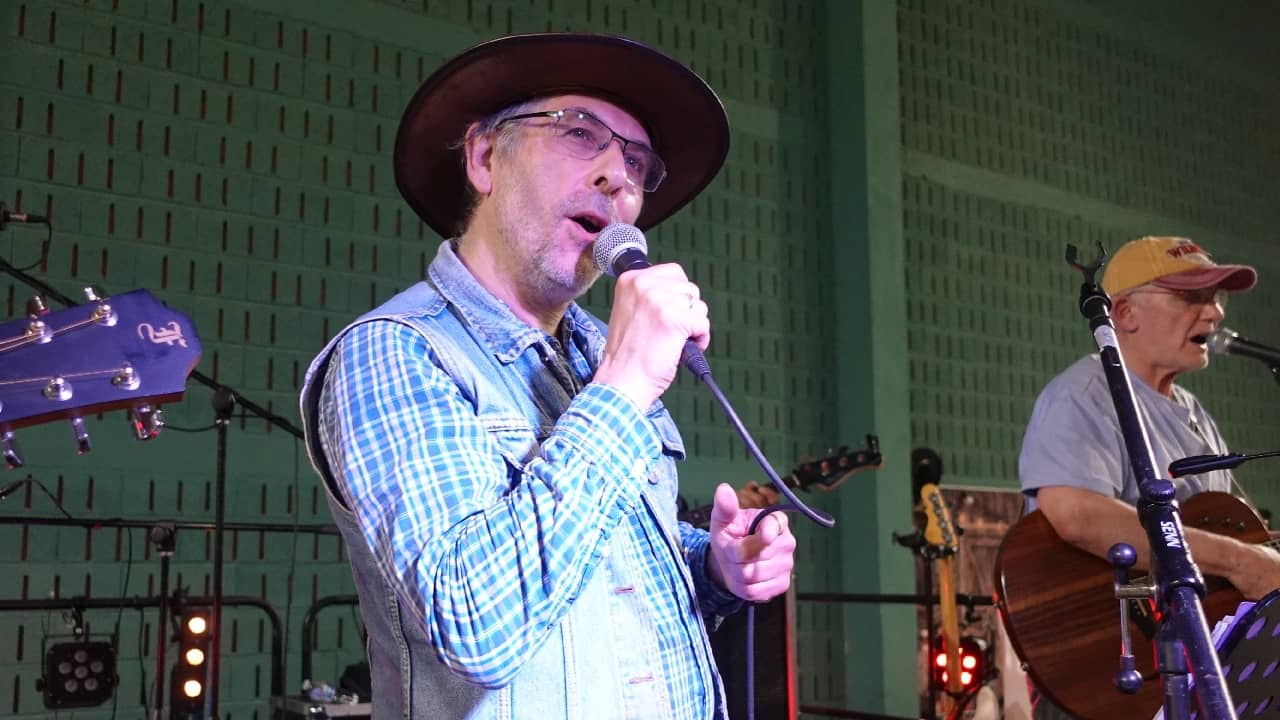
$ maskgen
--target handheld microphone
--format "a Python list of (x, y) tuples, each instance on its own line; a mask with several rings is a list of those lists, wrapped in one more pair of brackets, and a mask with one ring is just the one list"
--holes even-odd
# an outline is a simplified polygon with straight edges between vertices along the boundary
[(1227, 328), (1220, 328), (1207, 335), (1207, 346), (1211, 353), (1222, 355), (1239, 355), (1260, 360), (1272, 367), (1280, 366), (1280, 349), (1275, 348), (1251, 341), (1240, 336), (1235, 332)]
[[(594, 242), (593, 257), (596, 267), (602, 272), (612, 277), (616, 277), (629, 270), (642, 269), (651, 267), (647, 257), (647, 242), (641, 230), (633, 225), (622, 223), (615, 223), (607, 226), (599, 234)], [(689, 339), (683, 347), (681, 359), (684, 366), (698, 378), (703, 380), (712, 373), (710, 367), (701, 350)]]

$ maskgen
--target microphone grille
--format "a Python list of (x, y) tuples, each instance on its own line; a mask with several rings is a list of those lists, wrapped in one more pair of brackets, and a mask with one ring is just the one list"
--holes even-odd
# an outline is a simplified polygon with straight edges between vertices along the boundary
[(1219, 355), (1225, 355), (1230, 353), (1230, 346), (1233, 340), (1238, 337), (1237, 333), (1227, 328), (1219, 328), (1208, 334), (1206, 341), (1207, 347), (1211, 353)]
[(605, 227), (597, 236), (594, 242), (593, 255), (594, 263), (599, 270), (607, 275), (614, 276), (613, 263), (620, 253), (628, 249), (638, 248), (641, 252), (647, 254), (647, 242), (642, 231), (634, 225), (623, 223), (614, 223)]

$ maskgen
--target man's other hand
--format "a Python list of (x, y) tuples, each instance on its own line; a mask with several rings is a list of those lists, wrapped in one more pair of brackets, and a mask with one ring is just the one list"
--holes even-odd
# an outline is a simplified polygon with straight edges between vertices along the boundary
[(790, 530), (787, 514), (780, 512), (771, 513), (761, 521), (754, 534), (748, 534), (751, 523), (761, 511), (757, 509), (742, 509), (738, 495), (730, 485), (722, 483), (716, 489), (710, 524), (710, 550), (707, 562), (711, 577), (724, 589), (745, 600), (756, 603), (767, 601), (786, 591), (790, 584), (796, 541)]

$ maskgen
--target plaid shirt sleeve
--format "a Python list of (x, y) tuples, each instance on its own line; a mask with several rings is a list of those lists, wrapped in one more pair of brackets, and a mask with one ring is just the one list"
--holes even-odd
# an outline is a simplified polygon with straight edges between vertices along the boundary
[(320, 404), (320, 435), (324, 451), (383, 573), (418, 611), (441, 661), (471, 682), (490, 688), (505, 686), (542, 643), (584, 587), (612, 532), (640, 500), (629, 485), (648, 474), (662, 450), (656, 431), (637, 405), (608, 385), (589, 383), (577, 396), (515, 482), (500, 449), (420, 334), (398, 323), (382, 321), (356, 326), (340, 343), (331, 362)]
[(715, 583), (706, 570), (706, 563), (709, 562), (710, 544), (708, 532), (694, 527), (688, 523), (680, 522), (681, 544), (693, 578), (700, 611), (709, 629), (717, 628), (721, 619), (740, 610), (744, 601)]

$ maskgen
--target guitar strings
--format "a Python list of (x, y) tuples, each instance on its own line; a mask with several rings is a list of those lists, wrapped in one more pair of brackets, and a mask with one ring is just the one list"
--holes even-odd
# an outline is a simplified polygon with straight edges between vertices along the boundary
[(111, 369), (80, 371), (81, 372), (31, 377), (0, 381), (0, 386), (7, 386), (36, 383), (47, 382), (58, 378), (67, 379), (78, 378), (76, 379), (99, 377), (106, 375), (119, 375), (123, 368), (113, 368)]
[(46, 342), (61, 334), (87, 326), (100, 323), (101, 317), (92, 317), (73, 322), (60, 328), (53, 329), (47, 334), (34, 334), (28, 333), (18, 337), (0, 340), (0, 352), (6, 351), (33, 343)]

